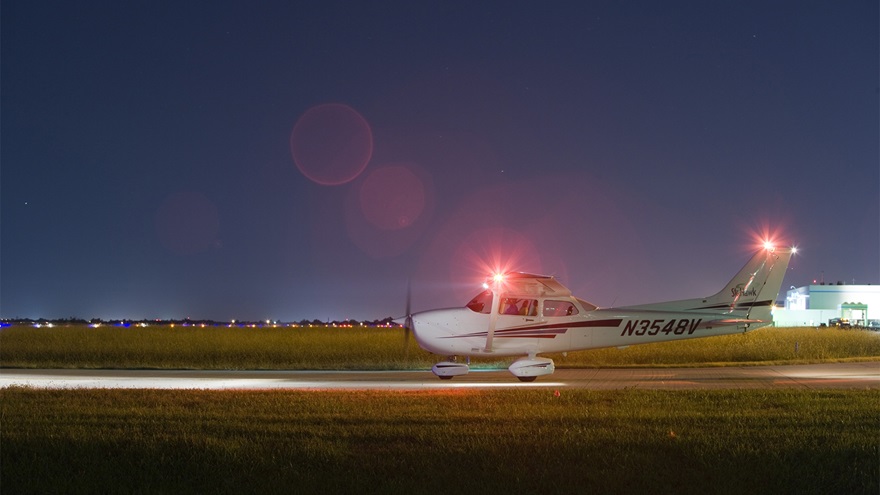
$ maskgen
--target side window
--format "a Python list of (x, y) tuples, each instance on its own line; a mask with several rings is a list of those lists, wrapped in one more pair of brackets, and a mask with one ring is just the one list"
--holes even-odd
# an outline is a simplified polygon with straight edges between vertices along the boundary
[(489, 290), (479, 294), (470, 301), (466, 306), (469, 309), (475, 312), (483, 314), (490, 314), (493, 296), (491, 291)]
[(506, 315), (535, 316), (537, 315), (537, 300), (533, 299), (513, 298), (502, 298), (499, 310), (499, 314)]
[(568, 301), (552, 300), (545, 300), (543, 306), (543, 315), (548, 317), (561, 316), (569, 316), (578, 314), (578, 309), (574, 304)]

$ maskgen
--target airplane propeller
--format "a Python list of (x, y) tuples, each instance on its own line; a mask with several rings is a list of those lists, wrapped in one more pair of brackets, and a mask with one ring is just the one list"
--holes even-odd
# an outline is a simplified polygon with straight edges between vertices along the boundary
[(408, 358), (410, 335), (413, 330), (413, 322), (411, 308), (411, 279), (407, 279), (406, 304), (406, 309), (404, 323), (405, 336), (404, 341), (405, 357)]

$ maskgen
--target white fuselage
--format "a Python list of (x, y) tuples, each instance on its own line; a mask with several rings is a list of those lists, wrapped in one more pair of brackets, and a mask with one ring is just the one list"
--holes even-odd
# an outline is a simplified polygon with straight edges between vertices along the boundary
[(498, 315), (491, 348), (486, 348), (487, 337), (490, 315), (477, 313), (467, 308), (452, 308), (424, 312), (413, 315), (414, 333), (419, 344), (423, 349), (439, 355), (498, 356), (531, 355), (630, 345), (663, 341), (703, 337), (743, 332), (747, 328), (741, 319), (725, 323), (722, 315), (715, 313), (649, 311), (638, 309), (598, 309), (571, 316), (536, 316)]
[[(714, 336), (742, 332), (772, 323), (772, 310), (793, 250), (777, 250), (770, 245), (755, 254), (737, 274), (717, 293), (707, 297), (616, 308), (601, 309), (572, 295), (570, 291), (552, 277), (521, 273), (498, 277), (464, 307), (427, 311), (407, 316), (405, 322), (423, 349), (439, 355), (484, 357), (505, 356), (523, 356), (508, 369), (524, 382), (554, 372), (552, 359), (537, 356), (543, 354)], [(454, 361), (440, 362), (431, 369), (441, 378), (449, 378), (467, 373), (468, 366)]]

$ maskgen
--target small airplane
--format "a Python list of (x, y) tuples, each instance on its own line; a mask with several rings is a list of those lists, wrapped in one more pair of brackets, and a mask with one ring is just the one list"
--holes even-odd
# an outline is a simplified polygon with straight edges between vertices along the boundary
[(463, 308), (438, 309), (410, 314), (396, 321), (414, 335), (419, 346), (429, 352), (450, 357), (432, 366), (432, 372), (442, 380), (470, 372), (469, 364), (456, 361), (458, 357), (487, 357), (522, 356), (507, 369), (525, 383), (555, 372), (554, 361), (538, 354), (565, 352), (740, 333), (772, 323), (771, 310), (779, 292), (791, 257), (797, 248), (776, 248), (769, 242), (762, 247), (720, 292), (707, 297), (624, 307), (600, 308), (575, 296), (554, 277), (524, 273), (495, 274), (486, 280), (482, 291)]

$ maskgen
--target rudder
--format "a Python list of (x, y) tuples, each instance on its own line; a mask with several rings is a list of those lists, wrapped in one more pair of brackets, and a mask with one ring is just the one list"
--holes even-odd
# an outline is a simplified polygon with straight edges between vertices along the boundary
[(725, 313), (741, 315), (751, 319), (771, 320), (771, 311), (780, 290), (792, 253), (792, 249), (765, 248), (754, 255), (749, 261), (730, 281), (720, 292), (706, 299), (706, 303), (714, 309), (726, 309)]

